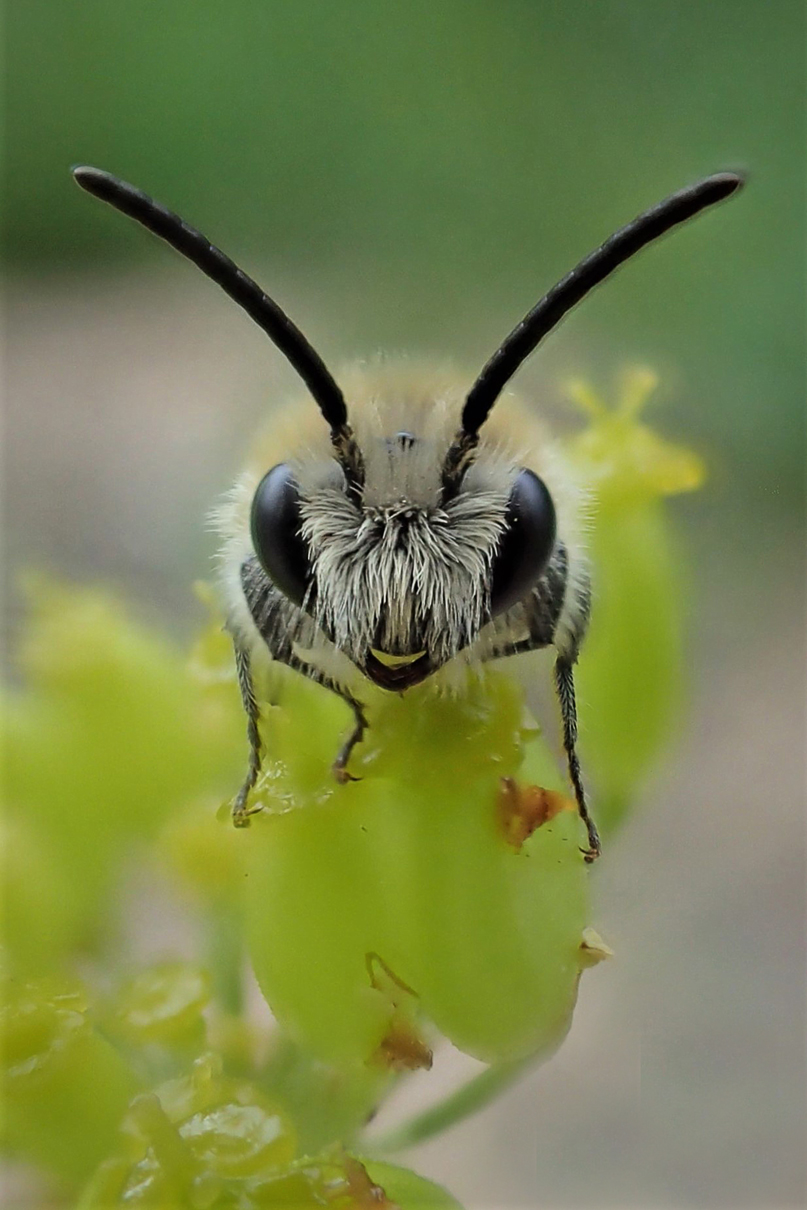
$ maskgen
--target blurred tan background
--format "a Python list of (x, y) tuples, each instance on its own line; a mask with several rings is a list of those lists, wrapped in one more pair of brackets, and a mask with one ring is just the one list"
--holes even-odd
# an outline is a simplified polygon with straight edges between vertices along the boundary
[[(19, 621), (13, 573), (32, 565), (118, 584), (146, 616), (184, 636), (196, 618), (189, 582), (208, 573), (214, 544), (203, 517), (234, 476), (254, 425), (298, 384), (281, 356), (214, 286), (124, 219), (79, 193), (68, 177), (71, 162), (92, 162), (135, 182), (199, 225), (283, 304), (331, 365), (382, 349), (446, 356), (473, 376), (502, 336), (558, 277), (632, 215), (694, 178), (724, 167), (750, 170), (745, 194), (653, 249), (588, 300), (519, 376), (518, 387), (564, 425), (563, 380), (582, 375), (607, 394), (624, 364), (642, 362), (659, 370), (658, 428), (705, 453), (712, 472), (707, 491), (674, 506), (691, 556), (690, 709), (679, 739), (633, 820), (596, 870), (597, 923), (618, 957), (585, 977), (574, 1030), (557, 1057), (495, 1106), (412, 1157), (417, 1169), (445, 1182), (468, 1207), (780, 1207), (804, 1205), (805, 1050), (804, 173), (804, 10), (792, 0), (565, 0), (411, 0), (401, 3), (175, 0), (122, 6), (113, 0), (11, 0), (6, 7), (8, 102), (4, 236), (7, 319), (5, 509), (7, 631)], [(448, 1081), (461, 1074), (451, 1059), (439, 1067)]]

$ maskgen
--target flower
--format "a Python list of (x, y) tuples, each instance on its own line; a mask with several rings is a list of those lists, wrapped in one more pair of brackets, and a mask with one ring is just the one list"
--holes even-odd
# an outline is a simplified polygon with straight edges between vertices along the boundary
[(591, 485), (594, 498), (589, 543), (593, 584), (592, 617), (577, 673), (581, 753), (591, 774), (598, 821), (605, 836), (625, 817), (673, 729), (683, 701), (683, 603), (686, 575), (665, 498), (700, 488), (705, 476), (704, 462), (695, 454), (664, 439), (641, 420), (643, 409), (658, 384), (653, 371), (637, 368), (625, 373), (612, 411), (590, 388), (580, 382), (570, 384), (569, 393), (591, 422), (568, 443), (568, 451), (582, 478)]

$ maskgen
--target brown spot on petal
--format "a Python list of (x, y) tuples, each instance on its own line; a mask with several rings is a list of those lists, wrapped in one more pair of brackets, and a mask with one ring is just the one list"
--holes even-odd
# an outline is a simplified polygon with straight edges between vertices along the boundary
[(576, 811), (576, 806), (572, 799), (558, 792), (535, 785), (519, 786), (515, 778), (500, 778), (500, 786), (496, 801), (496, 814), (499, 827), (506, 840), (517, 852), (537, 828), (553, 819), (563, 810)]

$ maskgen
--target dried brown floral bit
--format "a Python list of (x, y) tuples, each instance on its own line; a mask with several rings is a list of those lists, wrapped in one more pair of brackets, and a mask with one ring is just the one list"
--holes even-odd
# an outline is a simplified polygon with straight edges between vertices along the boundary
[(368, 952), (365, 956), (365, 963), (369, 976), (371, 987), (384, 993), (394, 1005), (399, 1006), (408, 996), (417, 1000), (417, 992), (397, 975), (378, 953)]
[(371, 1059), (392, 1071), (405, 1071), (431, 1068), (433, 1060), (432, 1052), (418, 1031), (415, 1019), (418, 997), (417, 992), (400, 978), (378, 953), (368, 953), (365, 960), (372, 987), (385, 995), (393, 1009), (387, 1031)]
[(433, 1055), (431, 1049), (418, 1033), (411, 1021), (402, 1015), (396, 1014), (391, 1021), (389, 1028), (373, 1056), (373, 1061), (380, 1063), (392, 1071), (409, 1071), (423, 1069), (428, 1070), (432, 1067)]
[(591, 967), (614, 955), (614, 951), (608, 946), (593, 928), (588, 927), (583, 930), (582, 939), (580, 946), (580, 963), (582, 967)]
[(345, 1154), (343, 1160), (349, 1195), (352, 1199), (351, 1206), (358, 1210), (399, 1210), (397, 1204), (390, 1201), (383, 1188), (373, 1182), (363, 1164), (352, 1156)]
[(501, 779), (496, 801), (497, 822), (506, 841), (518, 852), (536, 829), (556, 817), (562, 810), (576, 811), (576, 806), (572, 799), (558, 792), (535, 785), (519, 786), (515, 778), (505, 777)]

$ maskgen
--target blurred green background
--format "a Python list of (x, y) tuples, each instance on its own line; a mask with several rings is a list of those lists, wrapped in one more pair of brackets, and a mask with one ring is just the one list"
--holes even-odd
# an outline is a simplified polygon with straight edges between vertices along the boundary
[[(584, 376), (606, 394), (626, 363), (650, 364), (663, 383), (651, 422), (705, 455), (712, 475), (706, 492), (676, 505), (693, 556), (691, 642), (692, 721), (673, 767), (647, 797), (657, 803), (599, 873), (604, 930), (624, 961), (603, 1001), (589, 1000), (550, 1074), (420, 1163), (474, 1205), (556, 1200), (559, 1204), (796, 1205), (804, 1173), (792, 1139), (804, 1129), (803, 974), (792, 963), (804, 945), (803, 775), (805, 271), (805, 15), (802, 0), (350, 0), (140, 0), (11, 0), (5, 5), (7, 97), (4, 250), (8, 323), (6, 515), (8, 566), (48, 565), (72, 575), (113, 579), (165, 625), (183, 632), (193, 611), (189, 580), (208, 573), (213, 541), (201, 518), (232, 479), (255, 422), (299, 384), (278, 353), (211, 284), (143, 232), (75, 189), (67, 168), (91, 162), (133, 181), (200, 227), (284, 305), (330, 364), (388, 349), (450, 358), (472, 378), (502, 337), (550, 285), (618, 226), (678, 187), (722, 167), (747, 169), (750, 183), (740, 196), (649, 250), (588, 299), (519, 375), (515, 385), (562, 425), (575, 415), (562, 404), (564, 379)], [(591, 1162), (575, 1163), (581, 1136)]]
[(702, 174), (726, 167), (747, 167), (752, 181), (743, 197), (660, 246), (591, 299), (542, 354), (545, 370), (606, 373), (625, 356), (649, 359), (675, 381), (676, 421), (741, 469), (740, 495), (750, 503), (773, 494), (782, 508), (792, 507), (802, 482), (804, 201), (803, 6), (798, 0), (689, 0), (578, 2), (439, 0), (315, 2), (237, 0), (229, 5), (187, 0), (120, 5), (106, 0), (12, 0), (8, 7), (7, 255), (14, 272), (32, 274), (167, 263), (163, 249), (76, 193), (65, 173), (72, 161), (95, 163), (131, 180), (179, 210), (255, 271), (317, 282), (308, 296), (313, 338), (330, 357), (391, 348), (450, 354), (476, 368), (510, 325), (575, 261), (636, 212)]

